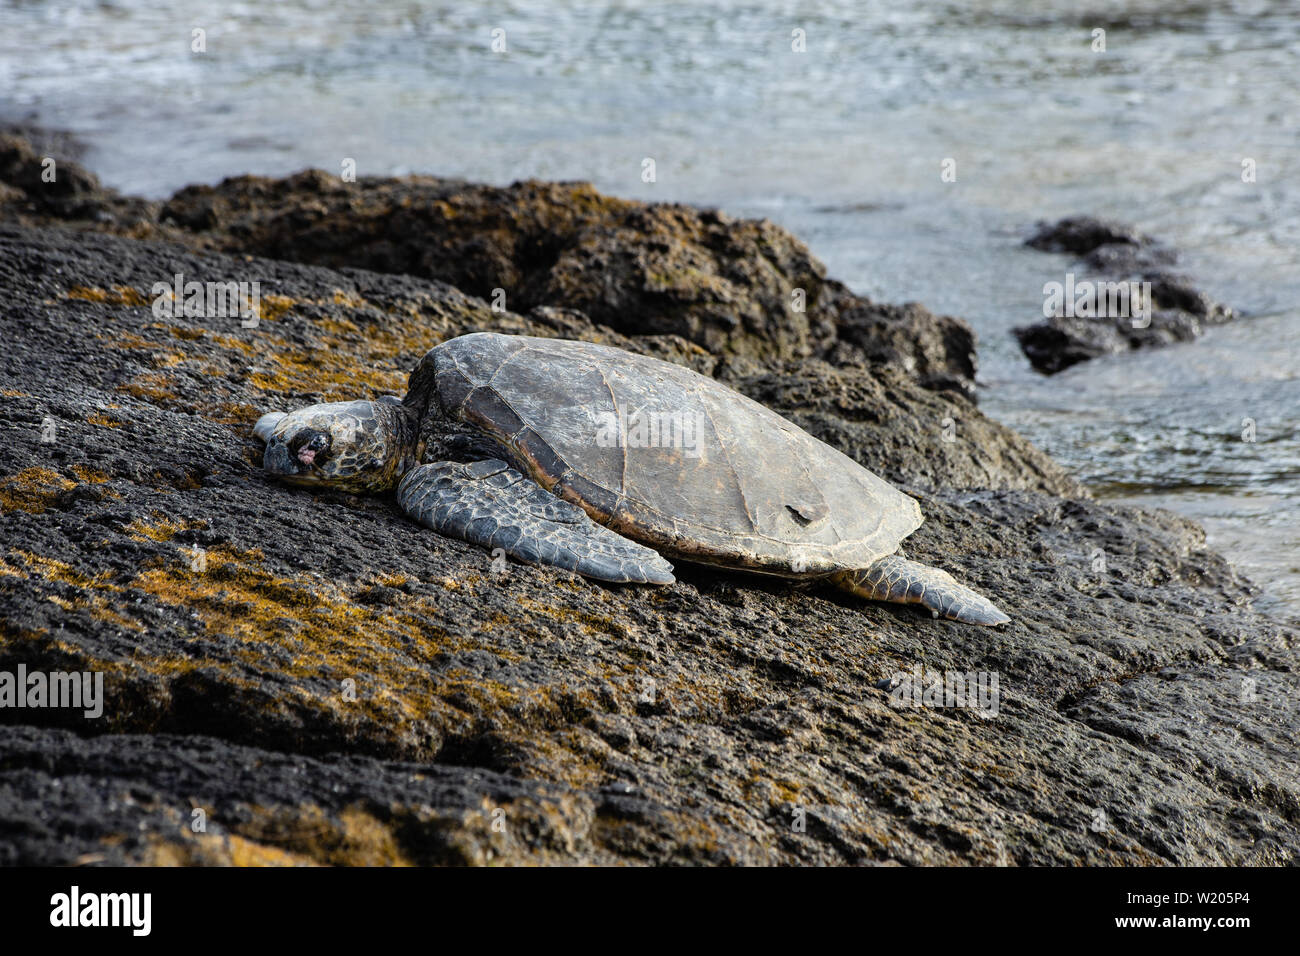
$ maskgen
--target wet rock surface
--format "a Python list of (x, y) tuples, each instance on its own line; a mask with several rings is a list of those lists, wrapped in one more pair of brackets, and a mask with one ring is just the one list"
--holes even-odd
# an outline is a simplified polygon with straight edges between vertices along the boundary
[[(1078, 294), (1065, 293), (1069, 305), (1044, 321), (1014, 329), (1022, 350), (1036, 370), (1050, 375), (1098, 356), (1195, 340), (1209, 327), (1237, 318), (1236, 312), (1197, 289), (1189, 277), (1170, 271), (1177, 261), (1176, 251), (1127, 225), (1088, 217), (1070, 217), (1041, 227), (1025, 244), (1047, 252), (1069, 253), (1079, 258), (1087, 271), (1077, 279)], [(1104, 288), (1097, 289), (1091, 305), (1087, 305), (1084, 284), (1150, 283), (1149, 311), (1136, 316), (1123, 295), (1109, 296)]]
[[(926, 387), (922, 368), (886, 358), (904, 327), (944, 340), (918, 310), (896, 309), (882, 326), (836, 318), (778, 344), (712, 347), (685, 326), (609, 324), (576, 306), (510, 296), (511, 312), (439, 279), (327, 265), (211, 249), (147, 214), (133, 221), (52, 217), (17, 187), (0, 226), (0, 529), (0, 671), (92, 671), (104, 674), (104, 714), (91, 720), (75, 709), (0, 707), (0, 863), (371, 863), (1290, 863), (1300, 847), (1296, 626), (1253, 611), (1253, 588), (1207, 547), (1200, 527), (1175, 515), (1098, 504), (1043, 453), (982, 414), (956, 389)], [(919, 498), (927, 520), (903, 548), (990, 595), (1014, 620), (999, 631), (935, 620), (915, 609), (862, 602), (837, 591), (683, 565), (668, 588), (605, 586), (564, 572), (512, 564), (501, 570), (484, 551), (413, 526), (389, 499), (291, 489), (265, 477), (250, 425), (262, 411), (360, 395), (401, 394), (417, 357), (444, 338), (475, 329), (586, 338), (682, 362), (762, 400)], [(188, 281), (260, 282), (258, 322), (155, 313), (153, 287), (179, 273)], [(997, 675), (996, 712), (928, 704), (877, 687), (916, 670)]]

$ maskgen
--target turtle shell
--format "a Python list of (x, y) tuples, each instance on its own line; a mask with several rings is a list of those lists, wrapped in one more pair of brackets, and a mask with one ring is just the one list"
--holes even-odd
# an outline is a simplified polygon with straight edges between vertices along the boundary
[(442, 414), (464, 421), (504, 446), (516, 467), (559, 496), (583, 507), (593, 519), (675, 558), (775, 574), (813, 574), (861, 568), (892, 552), (923, 520), (918, 503), (876, 475), (767, 408), (721, 384), (684, 367), (607, 346), (568, 340), (476, 333), (449, 340), (435, 348), (412, 377), (412, 390), (428, 386), (416, 380), (431, 373)]

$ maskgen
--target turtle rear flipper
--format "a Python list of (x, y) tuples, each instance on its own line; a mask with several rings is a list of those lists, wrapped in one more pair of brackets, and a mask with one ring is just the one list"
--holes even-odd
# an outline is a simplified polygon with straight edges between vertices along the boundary
[(409, 471), (397, 489), (397, 502), (412, 519), (439, 533), (492, 549), (501, 548), (508, 556), (527, 563), (548, 565), (578, 572), (584, 576), (617, 583), (673, 583), (672, 566), (656, 552), (594, 522), (582, 508), (554, 496), (498, 459), (468, 463), (445, 461), (426, 464)]
[(839, 573), (833, 576), (833, 582), (845, 590), (867, 599), (899, 603), (919, 603), (929, 608), (934, 615), (973, 624), (992, 626), (1008, 623), (1011, 619), (981, 595), (959, 583), (946, 572), (896, 555), (889, 555), (878, 560), (866, 569)]

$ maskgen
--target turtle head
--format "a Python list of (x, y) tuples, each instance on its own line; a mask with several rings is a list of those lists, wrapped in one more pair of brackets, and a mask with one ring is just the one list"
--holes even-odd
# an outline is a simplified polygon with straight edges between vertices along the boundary
[(266, 472), (297, 485), (328, 487), (357, 492), (379, 492), (392, 489), (406, 472), (419, 462), (419, 424), (399, 400), (386, 397), (373, 401), (364, 400), (313, 405), (286, 414), (275, 412), (262, 416), (254, 427), (254, 434), (266, 444), (263, 461)]

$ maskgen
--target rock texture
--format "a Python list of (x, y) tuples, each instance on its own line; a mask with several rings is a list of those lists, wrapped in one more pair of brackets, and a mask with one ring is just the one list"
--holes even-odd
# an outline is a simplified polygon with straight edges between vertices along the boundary
[[(439, 279), (356, 268), (306, 264), (326, 237), (308, 220), (301, 255), (285, 237), (272, 258), (236, 251), (223, 206), (203, 233), (159, 222), (158, 203), (135, 219), (50, 215), (19, 182), (0, 225), (0, 671), (93, 671), (105, 675), (104, 715), (0, 706), (0, 863), (710, 863), (1294, 864), (1300, 844), (1296, 626), (1254, 612), (1251, 586), (1210, 550), (1199, 527), (1174, 515), (1097, 504), (1044, 454), (978, 411), (958, 390), (925, 388), (923, 368), (885, 357), (946, 327), (906, 308), (879, 327), (844, 310), (790, 331), (781, 312), (752, 313), (728, 331), (694, 295), (669, 323), (604, 322), (572, 303), (657, 302), (640, 281), (610, 265), (605, 290), (509, 295), (510, 312)], [(590, 338), (689, 364), (767, 403), (917, 496), (928, 519), (905, 549), (993, 596), (1014, 622), (1001, 632), (935, 620), (911, 608), (859, 602), (840, 592), (683, 566), (670, 588), (608, 587), (562, 572), (510, 564), (406, 522), (390, 500), (294, 490), (267, 479), (249, 426), (262, 411), (351, 396), (402, 392), (409, 368), (436, 341), (472, 329)], [(627, 217), (625, 266), (654, 245), (629, 224), (677, 231), (680, 251), (734, 240), (795, 248), (777, 229), (674, 208), (636, 211), (598, 197)], [(156, 313), (152, 288), (179, 273), (188, 281), (259, 281), (259, 321)], [(910, 705), (882, 687), (915, 669), (997, 675), (997, 710)], [(525, 195), (581, 204), (578, 186), (526, 184), (493, 193), (459, 186), (482, 217), (496, 199), (504, 223)], [(452, 251), (472, 244), (468, 230), (427, 233), (429, 271), (480, 268)], [(812, 267), (775, 254), (748, 267), (750, 278)], [(355, 188), (358, 233), (385, 231), (365, 217), (373, 183)], [(331, 209), (349, 194), (300, 185)], [(263, 185), (292, 207), (290, 182)], [(555, 264), (528, 274), (544, 289)], [(483, 250), (511, 245), (493, 233)]]
[(1081, 258), (1086, 270), (1079, 282), (1150, 282), (1150, 315), (1136, 320), (1129, 314), (1111, 314), (1098, 308), (1096, 315), (1057, 314), (1041, 322), (1014, 329), (1023, 352), (1038, 371), (1050, 374), (1099, 356), (1190, 341), (1200, 337), (1208, 327), (1236, 319), (1234, 311), (1199, 291), (1188, 277), (1169, 271), (1177, 259), (1176, 251), (1124, 224), (1087, 217), (1070, 217), (1042, 227), (1025, 243), (1042, 251), (1068, 253)]
[(77, 201), (53, 198), (40, 177), (39, 159), (21, 137), (0, 137), (0, 179), (13, 186), (10, 205), (16, 217), (55, 217), (138, 238), (167, 238), (189, 246), (341, 268), (357, 268), (436, 279), (519, 313), (541, 306), (579, 310), (594, 321), (624, 334), (677, 334), (717, 355), (765, 360), (818, 357), (840, 364), (872, 361), (903, 369), (929, 388), (954, 390), (974, 400), (976, 344), (970, 325), (959, 319), (935, 316), (917, 304), (900, 307), (876, 304), (825, 277), (825, 267), (799, 240), (766, 220), (736, 220), (722, 212), (674, 204), (648, 204), (602, 196), (590, 184), (525, 181), (503, 189), (438, 178), (364, 179), (351, 184), (316, 169), (280, 180), (246, 176), (182, 190), (165, 203), (146, 203), (101, 189), (93, 176), (75, 164), (65, 164)]

